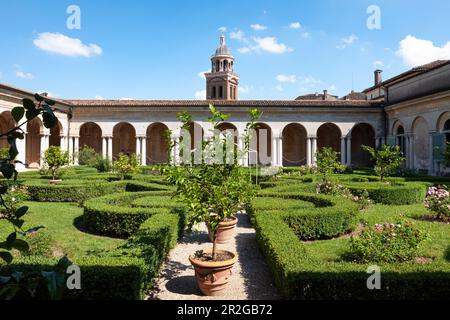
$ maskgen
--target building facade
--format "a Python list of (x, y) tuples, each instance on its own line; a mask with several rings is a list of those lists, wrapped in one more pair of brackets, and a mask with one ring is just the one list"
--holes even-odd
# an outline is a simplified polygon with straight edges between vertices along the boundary
[[(243, 165), (259, 164), (277, 166), (315, 165), (315, 151), (327, 145), (340, 153), (342, 163), (355, 166), (370, 165), (369, 155), (361, 149), (362, 145), (380, 146), (384, 144), (399, 145), (407, 158), (406, 165), (409, 169), (425, 171), (431, 174), (441, 174), (446, 172), (442, 159), (442, 151), (446, 141), (450, 141), (450, 61), (438, 61), (414, 69), (386, 81), (382, 81), (380, 70), (375, 71), (374, 86), (359, 93), (353, 92), (341, 98), (323, 92), (301, 96), (292, 101), (238, 100), (239, 76), (234, 73), (235, 61), (225, 43), (225, 38), (221, 37), (220, 45), (211, 59), (211, 71), (205, 74), (206, 80), (207, 100), (184, 101), (152, 100), (121, 101), (115, 100), (65, 100), (55, 99), (59, 125), (51, 131), (43, 127), (41, 119), (35, 119), (26, 126), (26, 139), (18, 142), (19, 158), (30, 167), (40, 167), (42, 154), (50, 145), (60, 146), (64, 150), (68, 150), (76, 163), (76, 153), (84, 146), (92, 147), (104, 156), (113, 159), (120, 153), (140, 155), (142, 165), (168, 162), (166, 131), (171, 130), (173, 141), (178, 141), (181, 133), (181, 124), (177, 117), (178, 112), (188, 111), (193, 117), (191, 131), (195, 140), (208, 138), (212, 129), (206, 120), (209, 115), (209, 103), (213, 104), (222, 111), (231, 115), (227, 122), (220, 125), (221, 130), (235, 130), (237, 144), (244, 145), (242, 136), (248, 119), (247, 114), (249, 109), (256, 108), (264, 112), (257, 128), (265, 134), (259, 134), (253, 151), (239, 162)], [(10, 112), (13, 107), (21, 104), (23, 98), (33, 98), (33, 93), (0, 83), (0, 133), (15, 125)], [(1, 139), (0, 148), (7, 145), (6, 139)], [(176, 149), (171, 161), (178, 162)]]

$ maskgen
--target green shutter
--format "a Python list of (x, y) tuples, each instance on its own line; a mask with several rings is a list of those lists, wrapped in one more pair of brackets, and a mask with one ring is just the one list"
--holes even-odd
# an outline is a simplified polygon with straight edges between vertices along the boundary
[(434, 161), (436, 161), (440, 162), (444, 160), (444, 153), (445, 149), (446, 139), (445, 135), (441, 133), (433, 133), (432, 136), (433, 155)]

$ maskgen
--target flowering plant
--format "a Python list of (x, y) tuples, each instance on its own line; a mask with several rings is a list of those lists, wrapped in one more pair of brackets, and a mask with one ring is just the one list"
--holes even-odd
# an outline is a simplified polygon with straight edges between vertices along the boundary
[(372, 227), (366, 226), (362, 233), (357, 237), (352, 237), (350, 244), (350, 255), (353, 260), (364, 263), (381, 262), (385, 262), (389, 263), (396, 262), (403, 262), (411, 260), (417, 257), (419, 246), (428, 237), (425, 233), (415, 227), (412, 222), (404, 221), (394, 223), (376, 224)]
[(428, 188), (425, 201), (424, 202), (424, 206), (436, 215), (438, 219), (449, 218), (450, 216), (450, 193), (447, 186), (435, 186)]

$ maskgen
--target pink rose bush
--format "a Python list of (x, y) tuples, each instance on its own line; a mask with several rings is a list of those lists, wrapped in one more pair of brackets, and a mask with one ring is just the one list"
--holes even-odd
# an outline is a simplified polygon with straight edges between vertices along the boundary
[(428, 189), (424, 203), (424, 207), (431, 211), (438, 219), (449, 218), (450, 216), (450, 193), (447, 186), (435, 186), (428, 188)]

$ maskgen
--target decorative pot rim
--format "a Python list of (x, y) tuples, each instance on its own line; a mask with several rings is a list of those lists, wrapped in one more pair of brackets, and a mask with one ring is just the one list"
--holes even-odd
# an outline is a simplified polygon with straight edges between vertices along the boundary
[(236, 225), (238, 222), (238, 218), (236, 216), (232, 215), (229, 219), (231, 220), (229, 221), (223, 221), (219, 222), (219, 226), (223, 227)]
[[(194, 267), (209, 268), (220, 268), (234, 265), (237, 261), (238, 256), (237, 253), (225, 250), (216, 250), (217, 253), (224, 252), (228, 253), (232, 255), (232, 258), (224, 261), (202, 261), (191, 256), (189, 256), (189, 260)], [(213, 251), (211, 250), (204, 250), (205, 253), (210, 253)]]

